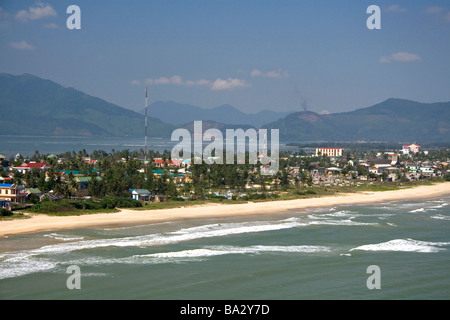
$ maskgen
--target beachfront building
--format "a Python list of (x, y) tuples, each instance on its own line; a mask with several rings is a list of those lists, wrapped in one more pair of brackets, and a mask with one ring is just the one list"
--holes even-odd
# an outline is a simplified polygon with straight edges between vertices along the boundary
[(133, 199), (141, 201), (149, 201), (150, 199), (150, 191), (149, 191), (146, 189), (130, 189), (131, 193)]
[(27, 195), (28, 195), (24, 186), (23, 185), (11, 184), (0, 184), (0, 200), (17, 203), (26, 203)]
[(344, 149), (342, 148), (316, 148), (316, 156), (338, 157), (342, 157)]

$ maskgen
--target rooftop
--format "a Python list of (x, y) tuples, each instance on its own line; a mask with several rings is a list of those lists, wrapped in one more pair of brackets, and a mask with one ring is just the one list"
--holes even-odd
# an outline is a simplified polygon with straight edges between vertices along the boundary
[(17, 168), (42, 168), (47, 165), (45, 164), (47, 163), (41, 163), (31, 162), (29, 163), (24, 163), (18, 166)]

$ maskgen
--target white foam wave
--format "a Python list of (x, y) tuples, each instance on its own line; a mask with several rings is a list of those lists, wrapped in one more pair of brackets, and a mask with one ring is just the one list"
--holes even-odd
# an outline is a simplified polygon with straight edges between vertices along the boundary
[[(448, 205), (448, 203), (444, 202), (437, 202), (440, 204), (436, 205), (427, 207), (423, 207), (416, 209), (411, 210), (409, 211), (410, 213), (421, 212), (432, 211), (436, 211), (436, 209), (439, 209), (444, 207)], [(435, 201), (434, 203), (436, 203)]]
[[(264, 232), (291, 228), (306, 225), (295, 221), (287, 222), (278, 221), (272, 222), (251, 222), (237, 223), (215, 224), (206, 225), (182, 229), (172, 232), (119, 238), (105, 239), (85, 240), (61, 243), (49, 245), (36, 249), (13, 253), (8, 253), (0, 255), (0, 279), (7, 277), (13, 277), (54, 268), (57, 264), (43, 258), (41, 257), (50, 257), (56, 255), (65, 254), (74, 251), (112, 247), (144, 247), (171, 244), (204, 238), (219, 237), (248, 233)], [(66, 240), (70, 239), (55, 233), (47, 235), (50, 237)], [(91, 262), (96, 261), (93, 258)]]
[(397, 225), (393, 223), (388, 222), (387, 225), (394, 227), (397, 227)]
[(300, 246), (272, 246), (258, 245), (256, 246), (243, 247), (235, 246), (209, 246), (200, 248), (169, 252), (163, 252), (137, 255), (121, 258), (117, 258), (111, 259), (99, 257), (92, 257), (66, 262), (66, 264), (87, 265), (122, 264), (153, 264), (176, 263), (190, 261), (198, 261), (206, 258), (215, 256), (236, 254), (243, 255), (255, 255), (263, 253), (327, 253), (331, 252), (331, 248), (324, 246), (310, 246), (306, 245)]
[(448, 205), (448, 203), (442, 203), (442, 204), (430, 207), (431, 208), (435, 209), (442, 208), (443, 208), (443, 207)]
[(331, 213), (325, 214), (325, 216), (332, 217), (342, 217), (355, 216), (352, 212), (345, 210), (341, 210), (343, 211), (339, 211)]
[(445, 246), (450, 245), (450, 242), (433, 242), (421, 241), (407, 238), (409, 239), (396, 239), (381, 243), (364, 245), (351, 249), (350, 251), (358, 250), (367, 251), (391, 251), (414, 252), (424, 252), (422, 253), (437, 252), (446, 249), (441, 247)]
[(82, 240), (85, 238), (81, 236), (74, 236), (62, 234), (52, 233), (51, 233), (49, 234), (44, 235), (44, 237), (48, 237), (56, 240), (71, 241), (78, 240)]
[(29, 259), (27, 256), (22, 259), (15, 259), (7, 260), (1, 263), (0, 274), (0, 279), (3, 279), (17, 277), (33, 273), (45, 271), (53, 269), (56, 265), (56, 263), (45, 259)]
[(338, 211), (329, 213), (319, 214), (311, 214), (307, 216), (310, 219), (320, 219), (339, 218), (350, 218), (352, 219), (360, 215), (352, 213), (349, 211), (344, 210), (342, 211)]
[(214, 224), (188, 228), (162, 234), (154, 234), (121, 238), (86, 240), (82, 241), (59, 244), (45, 246), (28, 252), (31, 254), (56, 254), (78, 250), (108, 247), (144, 247), (149, 246), (170, 244), (192, 240), (203, 238), (228, 236), (237, 234), (261, 232), (285, 229), (306, 225), (298, 222), (278, 222), (260, 222), (254, 223), (250, 222), (242, 223)]
[(450, 220), (450, 216), (442, 215), (443, 214), (439, 214), (429, 217), (433, 219), (444, 220)]
[(363, 226), (374, 225), (378, 225), (378, 223), (374, 223), (358, 222), (348, 219), (339, 220), (325, 219), (323, 220), (311, 221), (310, 224), (313, 225), (325, 225), (344, 226)]
[(92, 272), (90, 273), (82, 273), (81, 276), (84, 277), (108, 277), (111, 275), (106, 273), (100, 273)]
[(331, 252), (330, 247), (320, 246), (267, 246), (260, 245), (256, 246), (243, 247), (233, 246), (211, 246), (202, 248), (179, 251), (156, 253), (141, 255), (135, 255), (130, 257), (114, 260), (114, 262), (129, 263), (162, 263), (183, 261), (222, 255), (239, 254), (249, 254), (272, 253), (310, 253)]

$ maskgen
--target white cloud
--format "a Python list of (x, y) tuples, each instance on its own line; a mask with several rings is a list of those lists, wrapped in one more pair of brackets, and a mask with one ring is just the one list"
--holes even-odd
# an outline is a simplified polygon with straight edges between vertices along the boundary
[[(147, 85), (171, 85), (194, 86), (199, 86), (208, 87), (212, 90), (216, 91), (223, 90), (228, 90), (241, 87), (248, 87), (249, 85), (245, 80), (239, 79), (229, 78), (225, 80), (220, 78), (219, 78), (214, 81), (202, 79), (198, 80), (183, 80), (181, 76), (175, 75), (171, 77), (149, 78), (143, 82)], [(130, 83), (134, 85), (139, 85), (140, 81), (134, 80)]]
[(141, 85), (141, 82), (138, 80), (132, 80), (131, 83), (132, 85), (136, 85), (137, 86)]
[(398, 52), (388, 56), (384, 56), (380, 57), (379, 61), (383, 63), (398, 62), (411, 62), (423, 60), (422, 59), (419, 55), (405, 52), (404, 52)]
[(181, 85), (183, 84), (183, 81), (181, 76), (175, 75), (176, 76), (172, 76), (170, 79), (170, 82), (174, 84)]
[(251, 71), (250, 75), (253, 77), (259, 77), (278, 78), (283, 78), (288, 77), (288, 76), (287, 72), (281, 69), (274, 70), (272, 71), (264, 72), (260, 70), (256, 69), (255, 69)]
[(15, 17), (18, 20), (25, 22), (31, 20), (36, 20), (44, 18), (51, 16), (56, 16), (57, 14), (56, 12), (51, 5), (47, 4), (44, 4), (40, 2), (36, 2), (36, 7), (29, 7), (28, 10), (22, 10), (18, 11)]
[(48, 29), (59, 29), (58, 25), (54, 23), (47, 23), (49, 24), (45, 24), (44, 27)]
[(262, 76), (263, 74), (263, 72), (259, 70), (255, 69), (251, 72), (251, 76), (254, 77)]
[(222, 90), (228, 90), (237, 88), (242, 87), (249, 87), (249, 83), (248, 85), (245, 80), (229, 78), (225, 80), (218, 78), (212, 83), (211, 88), (211, 89), (215, 91)]
[(388, 7), (383, 11), (387, 12), (402, 13), (403, 13), (407, 11), (407, 9), (405, 8), (403, 8), (398, 5), (392, 5)]
[(447, 12), (444, 17), (445, 20), (449, 22), (450, 22), (450, 12)]
[(185, 82), (185, 85), (190, 86), (209, 86), (211, 85), (211, 81), (203, 79), (202, 79), (195, 81), (189, 80)]
[(155, 79), (149, 78), (145, 80), (145, 84), (150, 85), (164, 85), (171, 84), (182, 85), (183, 83), (182, 77), (177, 75), (175, 75), (169, 78), (167, 77), (162, 77)]
[(10, 18), (10, 14), (4, 10), (4, 9), (0, 7), (0, 27), (5, 26), (9, 23)]
[(35, 47), (28, 43), (24, 40), (17, 42), (11, 42), (10, 45), (13, 48), (21, 50), (31, 50), (35, 49)]
[(445, 13), (442, 12), (444, 12), (444, 8), (437, 6), (431, 6), (426, 9), (426, 13), (438, 16), (439, 18), (443, 18), (445, 21), (450, 22), (450, 11)]
[(441, 7), (435, 6), (431, 6), (427, 8), (426, 11), (429, 14), (437, 14), (441, 12), (442, 12), (443, 8)]

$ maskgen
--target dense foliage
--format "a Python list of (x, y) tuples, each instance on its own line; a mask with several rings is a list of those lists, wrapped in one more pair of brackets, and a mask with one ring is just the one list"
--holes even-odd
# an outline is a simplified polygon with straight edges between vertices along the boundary
[(12, 216), (13, 214), (13, 212), (4, 208), (0, 208), (0, 216)]
[(99, 201), (89, 200), (72, 200), (64, 199), (60, 201), (56, 202), (48, 201), (44, 201), (34, 205), (32, 208), (32, 211), (38, 213), (65, 213), (74, 212), (78, 210), (89, 210), (98, 211), (104, 209), (125, 208), (129, 208), (142, 207), (142, 203), (136, 200), (129, 198), (122, 198), (106, 197)]

